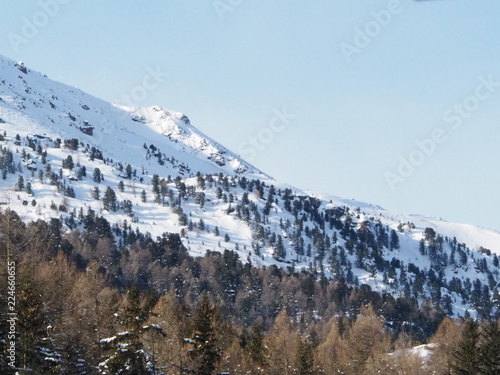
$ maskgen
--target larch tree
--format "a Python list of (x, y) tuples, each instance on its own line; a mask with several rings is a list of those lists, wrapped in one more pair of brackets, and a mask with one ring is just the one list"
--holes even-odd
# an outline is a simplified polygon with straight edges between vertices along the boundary
[(295, 359), (297, 351), (297, 345), (298, 329), (287, 314), (285, 309), (283, 308), (276, 318), (274, 323), (265, 339), (265, 344), (268, 348), (267, 359), (267, 373), (274, 375), (289, 375), (294, 373), (295, 363)]
[(385, 359), (386, 361), (386, 355), (389, 351), (389, 346), (390, 340), (384, 328), (384, 319), (376, 315), (371, 305), (361, 307), (361, 313), (350, 329), (348, 336), (348, 344), (350, 363), (348, 373), (353, 375), (364, 374), (378, 374), (381, 370), (383, 374), (386, 370)]
[(461, 338), (461, 332), (462, 328), (452, 320), (449, 318), (444, 318), (437, 330), (430, 340), (431, 347), (431, 357), (427, 364), (430, 370), (438, 374), (451, 375), (453, 364), (455, 360), (454, 354), (458, 349), (458, 344)]

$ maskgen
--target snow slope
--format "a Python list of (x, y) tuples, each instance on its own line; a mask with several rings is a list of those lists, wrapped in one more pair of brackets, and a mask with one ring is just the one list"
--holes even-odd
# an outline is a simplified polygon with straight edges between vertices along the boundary
[[(442, 276), (443, 285), (441, 293), (449, 295), (454, 314), (463, 314), (465, 309), (475, 310), (472, 302), (463, 297), (469, 290), (458, 293), (447, 285), (454, 276), (466, 284), (477, 279), (484, 285), (488, 285), (492, 297), (499, 281), (496, 255), (500, 255), (500, 233), (469, 225), (451, 223), (434, 218), (389, 212), (376, 205), (303, 191), (274, 180), (195, 128), (185, 115), (158, 107), (136, 108), (113, 105), (74, 88), (51, 80), (44, 75), (0, 55), (0, 132), (6, 134), (0, 146), (13, 153), (15, 170), (0, 180), (0, 203), (15, 210), (26, 220), (61, 218), (68, 224), (69, 219), (75, 220), (79, 211), (87, 212), (89, 208), (106, 217), (110, 223), (158, 236), (165, 232), (181, 233), (185, 245), (193, 255), (202, 255), (208, 250), (220, 251), (227, 249), (237, 251), (242, 260), (265, 266), (273, 264), (320, 272), (331, 278), (345, 277), (352, 282), (366, 283), (376, 290), (397, 294), (405, 291), (404, 282), (411, 291), (417, 276), (408, 265), (417, 266), (424, 276), (423, 295), (433, 296), (432, 275), (428, 276), (429, 269)], [(432, 228), (443, 241), (437, 259), (420, 252), (421, 240), (425, 238), (425, 228)], [(102, 197), (107, 187), (115, 190), (118, 202), (130, 201), (133, 213), (126, 213), (123, 208), (113, 211), (104, 209)], [(364, 238), (367, 230), (380, 243), (379, 254), (368, 247), (365, 253), (358, 239)], [(152, 190), (153, 174), (165, 179), (166, 195), (159, 198)], [(399, 249), (392, 248), (383, 241), (392, 231), (398, 235)], [(20, 176), (32, 186), (33, 194), (14, 188)], [(76, 165), (73, 169), (62, 168), (69, 155)], [(92, 176), (97, 167), (104, 180), (97, 183)], [(282, 241), (285, 253), (277, 257), (277, 241)], [(260, 192), (256, 186), (249, 190), (249, 181), (263, 182)], [(78, 139), (76, 147), (69, 147), (64, 140)], [(278, 193), (267, 203), (272, 184)], [(99, 187), (101, 199), (95, 199), (91, 193)], [(73, 189), (75, 198), (64, 194), (68, 186)], [(134, 172), (132, 176), (127, 176), (126, 167), (129, 163)], [(394, 258), (402, 262), (400, 267), (390, 263)], [(317, 256), (322, 248), (326, 248), (325, 257)], [(118, 186), (121, 180), (125, 184), (122, 192)], [(77, 174), (85, 166), (86, 175)], [(385, 263), (375, 261), (380, 254)], [(430, 249), (432, 244), (425, 240), (425, 247)], [(47, 170), (47, 163), (51, 166), (52, 175)], [(248, 202), (243, 202), (244, 195), (248, 195)], [(143, 190), (146, 195), (146, 202), (141, 195)], [(343, 235), (342, 226), (349, 229)], [(181, 223), (183, 213), (187, 222)]]

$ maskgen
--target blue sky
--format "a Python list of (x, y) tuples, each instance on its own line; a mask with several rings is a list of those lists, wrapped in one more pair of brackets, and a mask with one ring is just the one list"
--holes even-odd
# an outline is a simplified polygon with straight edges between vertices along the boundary
[[(302, 188), (375, 203), (393, 211), (429, 215), (500, 230), (498, 190), (499, 183), (500, 139), (500, 4), (497, 0), (377, 1), (318, 0), (313, 2), (226, 0), (190, 1), (107, 1), (43, 0), (39, 2), (6, 3), (0, 16), (0, 54), (24, 62), (30, 67), (106, 100), (124, 103), (124, 98), (129, 95), (137, 106), (157, 105), (187, 114), (193, 124), (208, 135), (236, 152), (249, 157), (252, 163), (277, 179)], [(161, 78), (144, 88), (144, 79), (155, 70)], [(277, 113), (285, 114), (286, 123), (276, 121)]]

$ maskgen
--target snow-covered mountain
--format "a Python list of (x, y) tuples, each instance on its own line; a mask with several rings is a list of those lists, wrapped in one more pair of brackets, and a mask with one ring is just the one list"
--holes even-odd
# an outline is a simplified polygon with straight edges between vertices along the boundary
[(60, 218), (68, 228), (83, 228), (83, 218), (90, 210), (107, 219), (114, 227), (117, 245), (125, 246), (120, 240), (121, 233), (133, 230), (159, 237), (165, 232), (180, 233), (185, 245), (193, 255), (203, 255), (207, 250), (220, 251), (227, 249), (236, 251), (242, 260), (265, 266), (274, 264), (321, 273), (330, 278), (344, 277), (349, 283), (366, 283), (376, 290), (393, 294), (412, 293), (421, 299), (430, 298), (449, 313), (463, 315), (466, 309), (487, 313), (496, 308), (500, 245), (500, 233), (469, 225), (451, 223), (433, 218), (389, 212), (375, 205), (318, 194), (312, 194), (274, 180), (192, 126), (185, 115), (158, 107), (134, 108), (110, 104), (69, 86), (54, 81), (22, 64), (0, 56), (0, 167), (2, 171), (0, 203), (16, 211), (26, 220)]

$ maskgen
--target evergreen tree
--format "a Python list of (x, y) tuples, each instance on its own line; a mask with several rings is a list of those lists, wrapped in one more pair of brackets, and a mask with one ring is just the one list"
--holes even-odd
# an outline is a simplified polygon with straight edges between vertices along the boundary
[(299, 337), (298, 339), (299, 343), (298, 343), (296, 359), (295, 368), (295, 373), (299, 375), (313, 375), (314, 373), (313, 353), (313, 349), (310, 343), (304, 341)]
[(264, 335), (260, 327), (261, 326), (252, 326), (249, 334), (246, 340), (246, 349), (252, 363), (253, 364), (259, 367), (263, 367), (265, 364), (265, 356)]
[(223, 192), (221, 188), (219, 186), (216, 191), (216, 198), (220, 200), (222, 198), (223, 194)]
[(157, 373), (149, 364), (149, 354), (145, 352), (140, 338), (144, 330), (144, 324), (148, 318), (150, 313), (150, 307), (147, 303), (141, 306), (141, 296), (135, 284), (128, 290), (124, 310), (121, 316), (121, 325), (123, 331), (108, 339), (101, 340), (101, 345), (113, 345), (106, 360), (99, 365), (101, 374), (112, 375), (112, 374), (135, 375), (144, 375)]
[(68, 155), (62, 162), (62, 167), (63, 169), (67, 169), (72, 170), (74, 167), (74, 163), (73, 159), (71, 155)]
[(24, 188), (24, 180), (23, 176), (19, 175), (15, 186), (15, 190), (18, 191), (22, 191)]
[(122, 202), (121, 202), (120, 206), (127, 215), (132, 215), (133, 211), (133, 205), (131, 201), (127, 199)]
[(485, 325), (482, 336), (480, 351), (481, 364), (479, 365), (482, 375), (495, 375), (500, 374), (500, 330), (497, 322), (494, 321), (485, 323)]
[(77, 177), (80, 181), (81, 179), (82, 181), (83, 177), (86, 177), (86, 167), (84, 166), (82, 166), (78, 169), (77, 173)]
[(126, 171), (126, 177), (129, 179), (131, 179), (132, 175), (132, 168), (130, 164), (127, 164), (125, 171)]
[(67, 186), (64, 191), (64, 195), (71, 198), (75, 198), (75, 194), (74, 190), (72, 186)]
[(116, 197), (116, 194), (113, 189), (108, 186), (104, 195), (103, 200), (103, 205), (105, 210), (117, 211), (118, 207), (117, 201)]
[(392, 231), (391, 229), (390, 246), (391, 250), (400, 248), (399, 237), (396, 231), (393, 229)]
[(96, 186), (92, 191), (92, 197), (93, 199), (98, 200), (100, 199), (100, 191), (99, 187)]
[(208, 300), (208, 296), (204, 292), (201, 306), (196, 312), (194, 320), (194, 330), (190, 342), (193, 348), (189, 353), (192, 360), (192, 373), (199, 375), (208, 375), (213, 374), (216, 364), (220, 358), (218, 351), (215, 334), (216, 312), (215, 307), (211, 306)]
[(453, 367), (457, 375), (479, 375), (481, 374), (479, 366), (481, 364), (479, 347), (480, 335), (478, 327), (478, 323), (471, 319), (469, 319), (465, 324), (461, 339), (458, 345), (458, 349), (455, 354), (455, 363)]
[(31, 182), (27, 182), (26, 185), (26, 193), (30, 195), (33, 195), (33, 192)]
[(278, 235), (274, 253), (275, 258), (279, 259), (283, 259), (286, 257), (286, 253), (281, 235)]
[(93, 175), (94, 182), (99, 183), (100, 183), (102, 179), (102, 175), (100, 169), (96, 167), (94, 170)]
[(48, 323), (45, 321), (45, 317), (42, 311), (42, 304), (41, 295), (35, 284), (31, 274), (27, 273), (22, 276), (20, 284), (17, 290), (17, 303), (16, 307), (18, 312), (16, 326), (19, 343), (18, 349), (16, 355), (18, 359), (17, 364), (23, 373), (56, 374), (56, 367), (60, 359), (60, 355), (56, 352), (51, 339), (46, 337)]
[(160, 194), (159, 177), (157, 174), (154, 174), (152, 180), (152, 188), (153, 194), (158, 195)]

